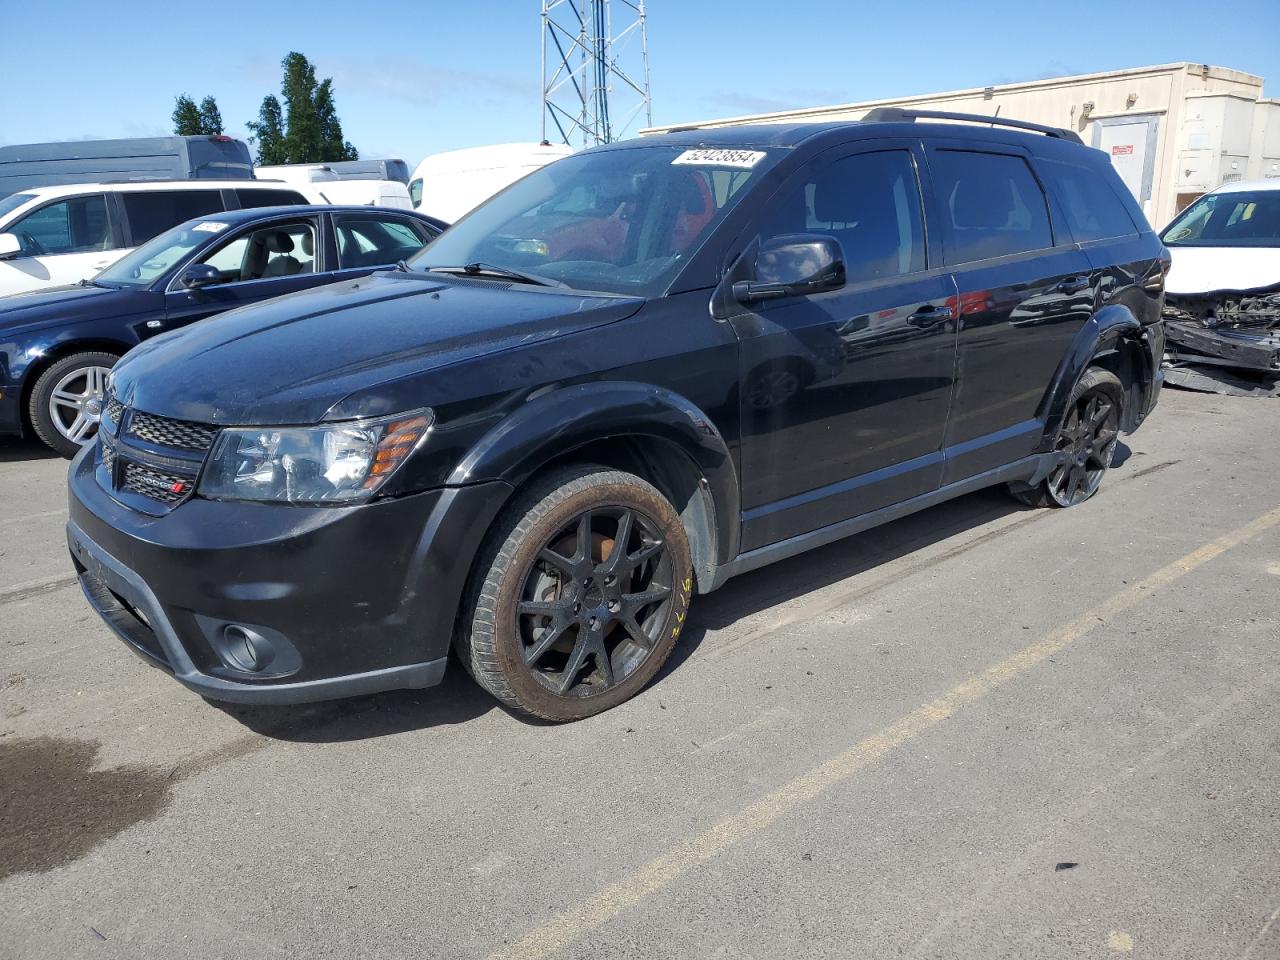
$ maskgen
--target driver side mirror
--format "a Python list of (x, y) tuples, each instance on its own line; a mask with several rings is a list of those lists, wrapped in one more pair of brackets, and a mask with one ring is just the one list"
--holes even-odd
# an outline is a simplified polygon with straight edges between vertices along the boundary
[(732, 287), (733, 295), (741, 304), (790, 296), (802, 296), (839, 289), (846, 284), (846, 273), (842, 247), (833, 237), (815, 234), (786, 234), (770, 238), (762, 244), (756, 258), (754, 280), (736, 281)]
[(180, 277), (181, 284), (188, 289), (195, 290), (224, 282), (221, 273), (214, 267), (208, 264), (196, 263), (188, 266), (182, 273)]
[(22, 249), (21, 244), (17, 236), (12, 233), (0, 233), (0, 260), (6, 260), (14, 258), (21, 255)]

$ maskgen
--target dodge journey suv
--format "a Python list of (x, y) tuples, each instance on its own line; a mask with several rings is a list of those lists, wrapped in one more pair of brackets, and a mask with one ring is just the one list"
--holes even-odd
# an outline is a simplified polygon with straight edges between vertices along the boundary
[(485, 203), (399, 268), (251, 306), (142, 343), (114, 367), (97, 441), (71, 465), (69, 547), (88, 601), (131, 647), (207, 698), (264, 703), (295, 702), (438, 684), (452, 648), (475, 679), (510, 709), (557, 722), (589, 716), (632, 697), (654, 677), (679, 640), (692, 599), (739, 574), (980, 488), (1001, 483), (1029, 505), (1076, 506), (1098, 491), (1122, 431), (1136, 430), (1158, 399), (1165, 250), (1106, 159), (1067, 131), (987, 118), (881, 111), (859, 123), (690, 130), (587, 150), (538, 170)]

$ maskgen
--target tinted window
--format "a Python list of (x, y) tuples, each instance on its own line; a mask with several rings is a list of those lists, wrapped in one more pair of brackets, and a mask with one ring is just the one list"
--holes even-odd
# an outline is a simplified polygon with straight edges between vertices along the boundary
[(561, 281), (571, 288), (659, 296), (753, 182), (778, 159), (767, 151), (727, 149), (692, 149), (664, 144), (578, 153), (538, 169), (484, 203), (433, 241), (411, 266), (416, 269), (453, 269), (477, 261)]
[(97, 251), (113, 249), (104, 195), (94, 195), (77, 197), (49, 204), (30, 213), (7, 230), (17, 236), (24, 256), (35, 256)]
[(237, 235), (201, 258), (199, 262), (211, 265), (219, 271), (225, 282), (232, 282), (285, 277), (315, 271), (315, 228), (310, 221), (283, 224), (274, 224)]
[(129, 223), (133, 245), (142, 244), (177, 225), (190, 219), (224, 211), (220, 190), (189, 190), (184, 191), (152, 191), (122, 192), (121, 196)]
[(848, 276), (854, 281), (896, 276), (923, 269), (926, 261), (920, 200), (914, 164), (908, 151), (888, 151), (850, 156), (821, 168), (805, 182), (792, 188), (776, 204), (761, 238), (790, 233), (819, 233), (837, 238), (844, 251)]
[(1207, 194), (1182, 212), (1164, 232), (1162, 239), (1169, 246), (1215, 246), (1280, 247), (1280, 189)]
[(1074, 239), (1078, 242), (1133, 235), (1137, 229), (1116, 193), (1100, 171), (1058, 162), (1044, 162), (1040, 167), (1061, 204)]
[(1053, 244), (1047, 205), (1043, 192), (1024, 159), (1012, 156), (960, 151), (938, 150), (931, 157), (932, 174), (950, 231), (948, 260), (955, 264), (1049, 248)]
[(427, 238), (425, 229), (419, 234), (420, 225), (416, 224), (412, 227), (406, 222), (397, 218), (360, 214), (344, 214), (333, 217), (337, 236), (340, 268), (345, 269), (393, 264), (412, 255), (424, 246)]
[(306, 204), (307, 200), (299, 193), (291, 190), (277, 189), (236, 189), (237, 198), (242, 208), (250, 208), (270, 206)]

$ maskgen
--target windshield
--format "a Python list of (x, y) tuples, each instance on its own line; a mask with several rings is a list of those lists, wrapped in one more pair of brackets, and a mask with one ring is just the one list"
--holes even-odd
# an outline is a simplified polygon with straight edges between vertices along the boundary
[(148, 287), (198, 247), (218, 236), (228, 225), (217, 221), (194, 221), (171, 229), (151, 239), (105, 269), (94, 278), (95, 283), (108, 286), (140, 288)]
[(29, 201), (35, 198), (36, 195), (19, 193), (11, 195), (0, 200), (0, 218), (4, 218), (10, 213)]
[(571, 288), (645, 296), (659, 295), (751, 183), (767, 165), (764, 151), (732, 150), (687, 150), (681, 147), (657, 146), (600, 151), (569, 157), (539, 169), (477, 208), (408, 262), (416, 270), (478, 263), (559, 281)]
[(1210, 194), (1200, 198), (1175, 219), (1165, 231), (1161, 239), (1168, 246), (1205, 246), (1280, 247), (1280, 190), (1260, 190)]

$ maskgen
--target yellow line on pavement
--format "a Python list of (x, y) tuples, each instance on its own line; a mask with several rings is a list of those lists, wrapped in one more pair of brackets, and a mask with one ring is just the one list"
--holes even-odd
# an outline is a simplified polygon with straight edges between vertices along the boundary
[(549, 956), (737, 844), (757, 834), (787, 814), (911, 740), (1049, 658), (1111, 618), (1141, 603), (1150, 593), (1174, 583), (1202, 565), (1280, 523), (1280, 508), (1276, 508), (1247, 524), (1212, 541), (1120, 591), (1018, 652), (964, 681), (819, 766), (792, 779), (750, 805), (655, 858), (593, 896), (489, 956), (491, 960), (535, 960)]

